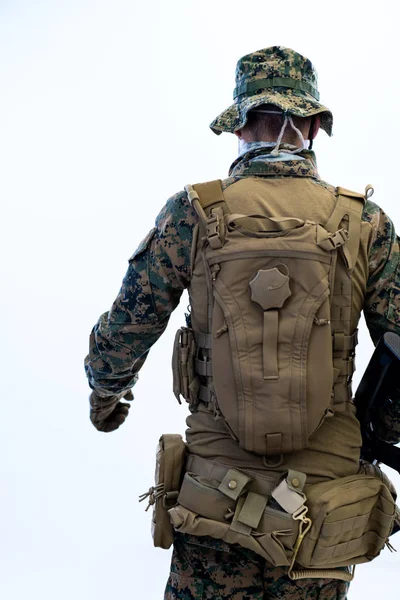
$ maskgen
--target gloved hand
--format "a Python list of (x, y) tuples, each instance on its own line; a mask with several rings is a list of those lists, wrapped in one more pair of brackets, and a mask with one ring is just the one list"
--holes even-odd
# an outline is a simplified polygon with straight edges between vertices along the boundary
[(129, 401), (133, 401), (133, 395), (130, 390), (122, 394), (105, 397), (104, 398), (97, 395), (95, 391), (91, 393), (89, 398), (91, 410), (90, 411), (90, 420), (96, 429), (103, 432), (110, 432), (118, 429), (125, 420), (129, 413), (130, 405), (119, 401), (123, 398)]

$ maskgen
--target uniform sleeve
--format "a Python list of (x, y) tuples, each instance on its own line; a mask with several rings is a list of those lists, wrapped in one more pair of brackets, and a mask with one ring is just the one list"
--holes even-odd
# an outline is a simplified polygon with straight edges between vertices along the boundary
[(190, 260), (193, 230), (197, 220), (197, 216), (188, 201), (185, 193), (182, 192), (169, 199), (157, 218), (155, 226), (144, 239), (129, 260), (129, 265), (120, 290), (109, 312), (104, 312), (90, 334), (89, 353), (85, 360), (85, 368), (90, 387), (102, 397), (118, 393), (130, 388), (135, 384), (138, 372), (145, 361), (151, 347), (165, 330), (171, 313), (176, 307), (183, 291), (188, 285), (191, 277)]
[[(374, 203), (368, 202), (366, 206), (365, 215), (372, 225), (374, 233), (369, 256), (369, 276), (364, 311), (366, 323), (375, 346), (386, 331), (393, 331), (400, 336), (400, 251), (399, 238), (396, 234), (394, 226), (389, 217)], [(378, 436), (385, 441), (395, 443), (400, 443), (400, 392), (394, 395), (391, 404), (387, 404), (377, 412), (374, 428)]]
[(395, 232), (394, 225), (388, 216), (375, 204), (368, 202), (366, 209), (368, 218), (373, 228), (373, 237), (369, 257), (369, 276), (364, 311), (367, 325), (375, 345), (384, 333), (390, 330), (400, 335), (400, 258), (399, 239)]

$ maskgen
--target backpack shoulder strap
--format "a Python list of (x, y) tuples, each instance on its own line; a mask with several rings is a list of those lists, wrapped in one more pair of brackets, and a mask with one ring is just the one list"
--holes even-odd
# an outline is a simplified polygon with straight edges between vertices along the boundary
[(198, 207), (199, 204), (204, 214), (205, 213), (210, 214), (210, 209), (220, 207), (222, 208), (224, 214), (229, 214), (229, 212), (222, 188), (222, 180), (214, 180), (208, 182), (185, 186), (185, 190), (191, 203), (199, 214)]
[(198, 215), (201, 222), (205, 228), (209, 244), (213, 248), (218, 248), (223, 246), (225, 237), (224, 232), (224, 215), (230, 213), (223, 193), (221, 180), (215, 180), (209, 182), (193, 185), (186, 185), (185, 188), (188, 198)]
[(353, 270), (357, 260), (359, 249), (361, 230), (361, 219), (365, 201), (365, 195), (351, 191), (341, 187), (337, 187), (337, 201), (334, 209), (325, 226), (328, 231), (332, 233), (336, 232), (339, 228), (342, 221), (345, 221), (345, 226), (348, 230), (349, 238), (343, 249), (343, 253), (347, 263), (348, 270)]
[(196, 183), (193, 187), (199, 196), (199, 201), (203, 209), (205, 210), (211, 207), (221, 206), (226, 214), (229, 212), (227, 206), (222, 188), (222, 180), (214, 180), (209, 182), (197, 184)]

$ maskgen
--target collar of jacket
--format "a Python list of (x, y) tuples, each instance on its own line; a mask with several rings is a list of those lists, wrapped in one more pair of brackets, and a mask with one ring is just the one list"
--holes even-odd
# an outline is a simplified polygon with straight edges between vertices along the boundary
[(229, 176), (236, 177), (256, 176), (265, 177), (271, 176), (280, 177), (284, 176), (293, 177), (310, 177), (316, 179), (320, 179), (317, 169), (315, 153), (309, 150), (304, 150), (297, 155), (295, 153), (291, 160), (284, 160), (280, 161), (278, 157), (270, 156), (272, 149), (263, 147), (254, 149), (238, 157), (231, 166), (229, 172)]

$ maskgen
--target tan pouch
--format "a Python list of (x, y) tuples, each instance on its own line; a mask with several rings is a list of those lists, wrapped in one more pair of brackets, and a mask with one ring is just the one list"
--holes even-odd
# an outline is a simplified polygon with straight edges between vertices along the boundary
[[(288, 566), (289, 562), (298, 533), (298, 522), (294, 521), (290, 515), (267, 504), (268, 498), (254, 492), (246, 492), (236, 500), (228, 497), (220, 491), (221, 483), (217, 481), (207, 480), (187, 472), (184, 478), (178, 500), (178, 504), (169, 511), (170, 517), (176, 531), (199, 536), (210, 536), (232, 544), (236, 543), (257, 553), (275, 566)], [(245, 476), (242, 483), (245, 484)]]
[(359, 474), (352, 476), (316, 484), (304, 489), (307, 497), (308, 516), (312, 522), (311, 528), (302, 541), (295, 561), (306, 568), (321, 569), (342, 567), (371, 561), (381, 552), (392, 530), (396, 514), (396, 504), (387, 486), (380, 478), (370, 475)]
[(165, 434), (160, 437), (156, 455), (155, 484), (148, 492), (140, 496), (140, 502), (148, 498), (149, 503), (147, 509), (153, 505), (152, 528), (152, 533), (154, 546), (168, 549), (171, 545), (173, 541), (173, 528), (168, 514), (168, 510), (176, 505), (180, 487), (186, 451), (186, 445), (180, 434)]
[(188, 402), (191, 409), (196, 407), (198, 400), (198, 393), (200, 386), (200, 382), (194, 368), (196, 357), (196, 345), (193, 332), (190, 328), (182, 327), (177, 332), (175, 337), (172, 361), (173, 381), (173, 393), (180, 404), (180, 395)]

